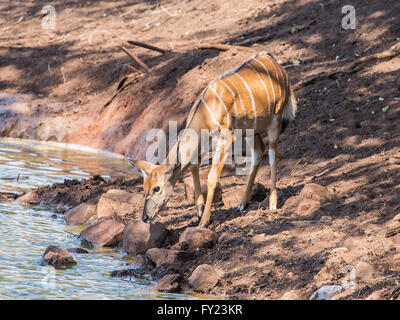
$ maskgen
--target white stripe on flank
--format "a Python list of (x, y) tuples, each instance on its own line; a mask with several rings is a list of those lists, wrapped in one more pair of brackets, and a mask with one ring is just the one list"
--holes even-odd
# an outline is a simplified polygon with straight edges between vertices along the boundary
[[(273, 68), (275, 72), (276, 79), (278, 86), (279, 92), (279, 96), (281, 96), (281, 88), (279, 84), (280, 81), (279, 80), (278, 74), (276, 70), (276, 66), (274, 61), (269, 57), (269, 55), (264, 56), (270, 61), (273, 66)], [(282, 79), (283, 81), (283, 78)]]
[(256, 61), (263, 67), (267, 74), (270, 82), (271, 87), (273, 94), (274, 99), (273, 100), (273, 104), (270, 106), (274, 107), (274, 105), (276, 102), (276, 97), (275, 92), (270, 75), (268, 70), (264, 64), (257, 58), (257, 57), (253, 60)]
[[(237, 91), (239, 98), (240, 101), (242, 106), (243, 114), (246, 114), (246, 112), (244, 104), (240, 94), (240, 92), (237, 88), (228, 78), (223, 78), (228, 81), (233, 88), (235, 88), (236, 92)], [(220, 80), (223, 81), (223, 79)]]
[[(231, 121), (230, 119), (230, 115), (226, 106), (223, 100), (217, 92), (213, 86), (216, 83), (213, 83), (209, 88), (212, 90), (217, 97), (221, 104), (224, 106), (227, 118), (227, 126), (229, 129)], [(220, 116), (222, 117), (222, 111)]]
[(212, 120), (216, 125), (220, 127), (220, 125), (218, 121), (216, 120), (212, 111), (206, 102), (203, 97), (200, 99), (203, 104), (204, 102), (204, 104), (210, 115)]
[(259, 73), (250, 63), (246, 63), (257, 75), (259, 79), (263, 85), (263, 87), (264, 87), (267, 94), (268, 100), (268, 106), (269, 108), (271, 104), (270, 97), (269, 93), (264, 81), (263, 80), (259, 74)]
[(252, 105), (255, 117), (254, 122), (256, 122), (256, 112), (255, 103), (252, 91), (251, 90), (251, 89), (243, 78), (237, 73), (233, 74), (235, 75), (243, 82), (247, 89), (250, 94), (251, 102), (252, 100)]
[(238, 117), (238, 114), (236, 102), (235, 95), (231, 88), (226, 84), (225, 83), (221, 78), (220, 81), (228, 90), (232, 95), (233, 99), (233, 101), (235, 112), (235, 116)]

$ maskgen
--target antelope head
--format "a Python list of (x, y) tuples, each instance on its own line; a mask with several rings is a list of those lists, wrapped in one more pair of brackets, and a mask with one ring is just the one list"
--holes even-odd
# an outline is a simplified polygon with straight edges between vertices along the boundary
[(176, 180), (177, 170), (178, 166), (173, 164), (163, 164), (157, 165), (141, 160), (129, 160), (129, 163), (137, 170), (144, 180), (144, 188), (145, 198), (143, 210), (142, 219), (145, 222), (149, 222), (154, 219), (157, 214), (165, 207), (173, 191)]

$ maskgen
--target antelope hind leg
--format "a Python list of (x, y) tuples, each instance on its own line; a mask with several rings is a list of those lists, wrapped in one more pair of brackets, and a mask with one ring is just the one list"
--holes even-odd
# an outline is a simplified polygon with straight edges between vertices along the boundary
[(265, 150), (265, 146), (260, 135), (256, 134), (254, 137), (254, 146), (250, 146), (252, 155), (252, 162), (247, 182), (246, 188), (244, 193), (240, 204), (237, 209), (242, 212), (246, 209), (250, 200), (250, 196), (253, 185)]

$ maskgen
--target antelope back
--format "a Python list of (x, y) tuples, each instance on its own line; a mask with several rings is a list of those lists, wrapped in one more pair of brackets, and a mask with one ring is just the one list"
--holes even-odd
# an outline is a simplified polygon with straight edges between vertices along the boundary
[(262, 124), (274, 114), (276, 115), (281, 114), (292, 92), (290, 85), (289, 78), (286, 72), (273, 57), (266, 53), (259, 53), (254, 57), (247, 61), (237, 68), (225, 74), (218, 79), (210, 83), (200, 98), (200, 105), (208, 115), (210, 126), (221, 128), (237, 128), (242, 123), (246, 127), (255, 129), (258, 125)]

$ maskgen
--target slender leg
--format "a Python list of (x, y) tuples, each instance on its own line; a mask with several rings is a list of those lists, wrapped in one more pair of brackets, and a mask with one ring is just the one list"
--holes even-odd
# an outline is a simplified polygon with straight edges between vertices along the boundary
[(228, 150), (231, 145), (233, 141), (232, 136), (228, 137), (222, 134), (217, 144), (216, 153), (213, 159), (212, 166), (208, 175), (207, 182), (207, 196), (205, 208), (200, 223), (200, 227), (205, 227), (209, 224), (210, 218), (210, 214), (212, 202), (214, 196), (215, 188), (219, 180), (226, 159), (228, 155)]
[(256, 134), (254, 137), (254, 146), (250, 146), (252, 155), (252, 163), (249, 176), (248, 175), (247, 185), (240, 204), (237, 209), (242, 212), (246, 208), (248, 204), (250, 199), (250, 195), (254, 182), (256, 176), (265, 150), (265, 146), (260, 135)]
[(279, 156), (278, 147), (279, 133), (281, 129), (281, 122), (276, 117), (272, 122), (272, 125), (268, 128), (269, 144), (269, 150), (268, 152), (270, 165), (271, 177), (270, 197), (269, 200), (269, 210), (277, 210), (277, 199), (276, 180), (276, 176), (278, 160)]
[(197, 165), (191, 165), (190, 168), (192, 174), (194, 187), (195, 197), (195, 204), (197, 209), (197, 213), (199, 217), (201, 217), (204, 209), (204, 200), (203, 195), (201, 191), (201, 187), (199, 175), (199, 166)]

